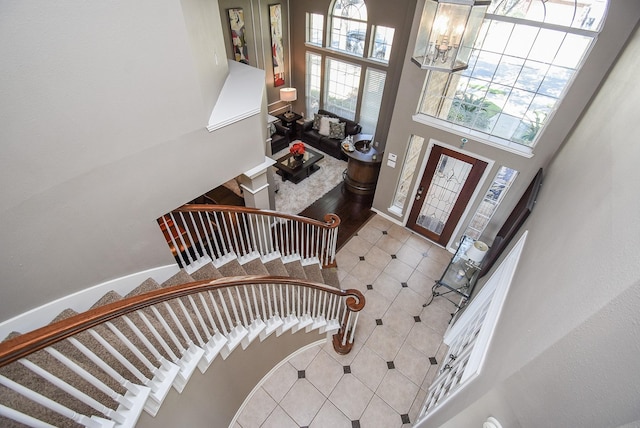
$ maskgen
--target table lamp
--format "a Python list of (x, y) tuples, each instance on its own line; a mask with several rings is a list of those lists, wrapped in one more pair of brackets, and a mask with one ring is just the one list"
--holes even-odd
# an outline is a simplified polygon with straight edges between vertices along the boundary
[(296, 88), (281, 88), (280, 91), (280, 100), (284, 102), (288, 102), (288, 111), (283, 115), (288, 119), (292, 118), (295, 115), (291, 111), (291, 102), (297, 100), (297, 92)]

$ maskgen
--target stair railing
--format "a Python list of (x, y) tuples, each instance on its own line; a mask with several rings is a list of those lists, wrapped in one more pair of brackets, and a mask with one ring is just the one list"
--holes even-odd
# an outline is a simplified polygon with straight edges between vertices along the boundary
[(259, 257), (264, 262), (277, 258), (282, 258), (284, 262), (299, 260), (304, 264), (318, 263), (323, 267), (335, 266), (335, 258), (338, 227), (341, 221), (336, 214), (326, 214), (323, 222), (299, 216), (252, 208), (220, 205), (198, 205), (183, 206), (160, 218), (158, 222), (170, 247), (180, 266), (190, 272), (211, 261), (217, 267), (236, 257), (243, 263)]
[(203, 374), (218, 354), (225, 359), (240, 344), (244, 349), (256, 338), (264, 339), (274, 333), (318, 330), (332, 339), (337, 352), (344, 353), (352, 346), (359, 311), (364, 307), (364, 296), (357, 290), (344, 290), (287, 277), (244, 276), (223, 278), (212, 281), (201, 281), (163, 288), (119, 300), (61, 320), (31, 332), (16, 336), (0, 344), (0, 426), (4, 426), (8, 419), (32, 426), (66, 425), (71, 421), (90, 427), (134, 426), (142, 410), (155, 415), (171, 387), (181, 392), (197, 367)]

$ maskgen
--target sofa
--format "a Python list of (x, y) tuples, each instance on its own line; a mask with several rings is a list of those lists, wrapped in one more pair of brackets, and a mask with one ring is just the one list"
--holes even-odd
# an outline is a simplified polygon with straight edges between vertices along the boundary
[[(340, 159), (344, 158), (341, 148), (341, 144), (345, 137), (349, 135), (355, 135), (361, 133), (362, 129), (359, 124), (351, 120), (340, 117), (328, 111), (320, 109), (316, 115), (314, 115), (314, 120), (305, 121), (300, 134), (300, 138), (307, 144), (322, 151), (327, 154), (335, 158)], [(322, 115), (326, 118), (324, 122), (330, 121), (327, 133), (327, 127), (322, 128)]]

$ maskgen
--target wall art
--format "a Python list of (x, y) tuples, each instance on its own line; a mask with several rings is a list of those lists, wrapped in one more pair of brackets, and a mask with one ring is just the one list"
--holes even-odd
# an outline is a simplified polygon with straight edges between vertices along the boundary
[(243, 10), (242, 8), (232, 8), (228, 10), (229, 20), (231, 31), (231, 36), (235, 61), (247, 64), (249, 64), (248, 49), (246, 42), (246, 34)]
[(284, 50), (282, 38), (282, 25), (281, 4), (269, 5), (269, 10), (271, 34), (271, 46), (273, 66), (274, 82), (275, 87), (281, 86), (285, 84), (284, 75), (285, 75), (284, 60)]

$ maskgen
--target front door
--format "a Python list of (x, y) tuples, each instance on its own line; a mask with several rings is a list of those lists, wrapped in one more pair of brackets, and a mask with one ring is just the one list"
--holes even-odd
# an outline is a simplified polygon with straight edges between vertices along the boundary
[(407, 226), (417, 232), (442, 246), (446, 246), (485, 170), (487, 163), (469, 156), (441, 146), (433, 145), (408, 221)]

